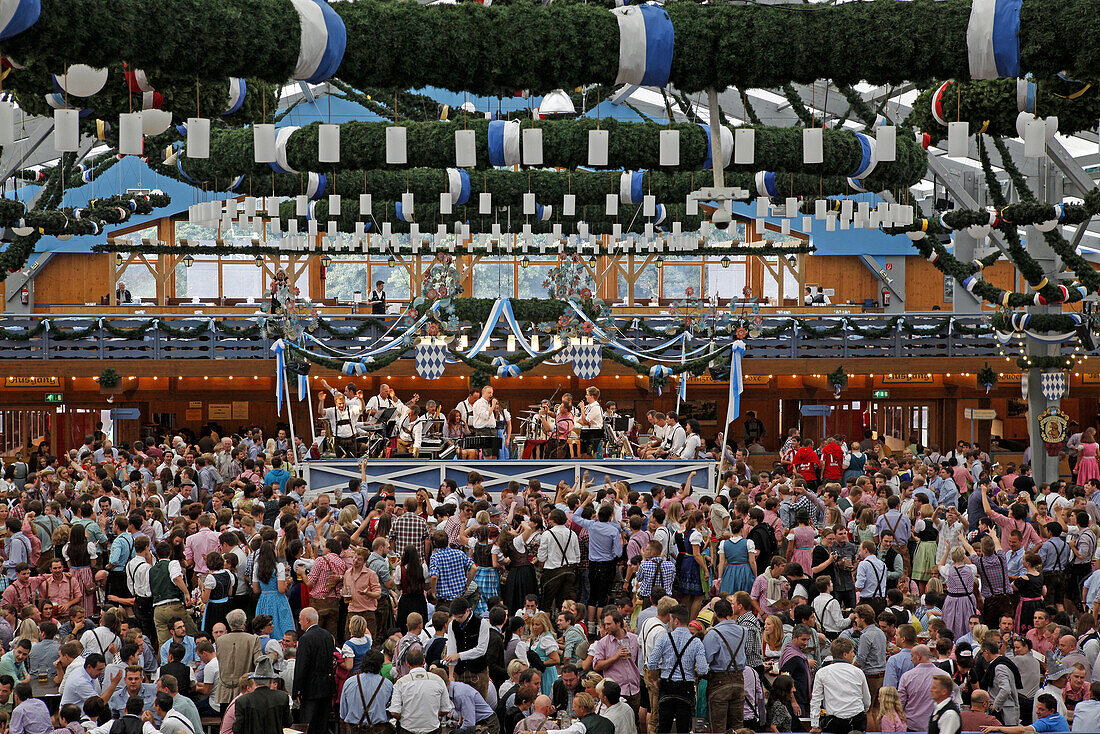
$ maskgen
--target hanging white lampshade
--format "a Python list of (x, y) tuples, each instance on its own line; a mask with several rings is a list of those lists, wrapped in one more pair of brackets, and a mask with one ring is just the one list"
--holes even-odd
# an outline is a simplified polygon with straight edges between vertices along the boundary
[(538, 114), (543, 117), (559, 115), (571, 115), (576, 113), (576, 109), (569, 95), (563, 89), (557, 89), (545, 95), (538, 110)]
[(187, 125), (187, 141), (186, 150), (188, 158), (208, 159), (210, 152), (210, 120), (206, 118), (188, 118)]
[(814, 127), (812, 128), (805, 128), (803, 131), (803, 152), (804, 164), (818, 164), (823, 163), (823, 129)]
[(276, 141), (276, 128), (274, 124), (255, 124), (253, 128), (254, 150), (254, 159), (256, 163), (272, 163), (277, 160)]
[(948, 122), (948, 155), (952, 157), (967, 157), (969, 149), (969, 123), (965, 121)]
[(14, 120), (14, 103), (9, 100), (0, 100), (0, 146), (5, 146), (13, 144), (15, 139)]
[(570, 194), (565, 194), (563, 198), (562, 215), (571, 217), (575, 215), (576, 195)]
[(680, 166), (680, 131), (675, 129), (670, 130), (661, 130), (659, 134), (659, 166)]
[(146, 135), (158, 135), (168, 130), (172, 123), (172, 114), (166, 110), (154, 109), (146, 109), (141, 112), (142, 131)]
[(389, 165), (404, 165), (407, 161), (407, 131), (405, 127), (395, 126), (386, 128), (386, 163)]
[(539, 166), (543, 165), (543, 131), (541, 128), (534, 127), (523, 129), (521, 134), (522, 146), (522, 161), (523, 165), (534, 166)]
[(341, 195), (333, 194), (328, 196), (329, 212), (329, 216), (340, 216), (341, 212)]
[(456, 166), (460, 168), (476, 167), (476, 136), (474, 130), (455, 130), (455, 154)]
[(486, 215), (492, 213), (492, 195), (488, 192), (479, 193), (479, 214)]
[(123, 155), (141, 155), (143, 151), (143, 125), (141, 112), (131, 112), (119, 114), (119, 138), (118, 151)]
[(83, 97), (91, 96), (102, 90), (108, 80), (108, 68), (98, 69), (82, 64), (69, 66), (63, 75), (54, 75), (54, 80), (63, 92), (72, 96)]
[(335, 163), (340, 161), (340, 126), (333, 124), (320, 124), (318, 130), (318, 161), (325, 163)]
[(605, 130), (589, 130), (588, 161), (588, 166), (608, 166), (609, 131)]
[(746, 165), (753, 164), (754, 160), (755, 140), (755, 129), (751, 128), (739, 128), (735, 130), (734, 163), (740, 165)]
[(896, 160), (896, 127), (889, 125), (881, 125), (876, 130), (876, 154), (879, 162), (892, 162)]
[(79, 111), (75, 109), (54, 109), (54, 147), (57, 152), (76, 152), (79, 146)]

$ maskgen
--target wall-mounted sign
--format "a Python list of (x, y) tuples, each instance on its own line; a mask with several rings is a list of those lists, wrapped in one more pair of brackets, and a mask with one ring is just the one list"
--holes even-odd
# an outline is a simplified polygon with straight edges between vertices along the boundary
[(187, 409), (185, 412), (185, 420), (190, 421), (202, 421), (202, 413), (201, 409)]
[(189, 401), (188, 408), (195, 409), (200, 409), (201, 411), (202, 405), (202, 401)]
[(926, 384), (935, 382), (932, 373), (892, 373), (882, 375), (882, 384)]
[(232, 404), (218, 404), (210, 403), (208, 406), (208, 418), (211, 420), (232, 420)]
[(63, 402), (63, 393), (46, 393), (44, 397), (46, 403), (59, 403)]
[(1083, 384), (1100, 384), (1100, 373), (1081, 373), (1081, 379)]
[(878, 390), (872, 390), (872, 399), (888, 399), (890, 394), (889, 390), (882, 389)]
[(60, 381), (58, 377), (16, 377), (8, 376), (5, 380), (5, 387), (22, 388), (47, 387), (60, 387)]
[(249, 416), (249, 403), (246, 401), (234, 401), (232, 404), (232, 413), (231, 420), (248, 420)]
[(111, 416), (112, 420), (135, 420), (139, 418), (140, 414), (140, 410), (137, 408), (116, 408), (111, 410)]

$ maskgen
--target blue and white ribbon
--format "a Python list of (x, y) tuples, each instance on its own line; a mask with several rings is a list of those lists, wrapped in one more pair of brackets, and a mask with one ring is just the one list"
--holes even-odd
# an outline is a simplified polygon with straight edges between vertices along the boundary
[(521, 371), (518, 365), (507, 363), (498, 367), (496, 374), (501, 377), (515, 377), (520, 375)]
[(346, 29), (342, 19), (325, 0), (290, 0), (299, 15), (301, 29), (300, 44), (297, 62), (292, 78), (296, 80), (317, 83), (323, 82), (335, 74), (342, 60), (347, 42)]
[(41, 5), (40, 0), (0, 0), (0, 41), (7, 40), (31, 28), (39, 19), (41, 11)]
[(653, 225), (660, 225), (665, 221), (667, 213), (664, 204), (657, 204), (655, 208), (655, 215), (652, 220)]
[(297, 385), (298, 389), (297, 392), (298, 396), (297, 398), (300, 402), (305, 401), (308, 397), (309, 387), (308, 380), (308, 376), (303, 374), (297, 374)]
[(774, 197), (779, 195), (776, 183), (776, 173), (768, 171), (760, 171), (755, 174), (754, 181), (756, 192), (758, 197)]
[(1020, 73), (1020, 54), (1019, 37), (1021, 0), (973, 0), (967, 31), (967, 45), (970, 76), (974, 79), (991, 79), (1005, 77), (1018, 77)]
[(307, 182), (305, 194), (312, 200), (316, 200), (324, 196), (327, 189), (327, 178), (325, 174), (310, 172), (307, 175)]
[(290, 167), (287, 161), (287, 146), (290, 136), (300, 128), (296, 126), (288, 126), (278, 130), (276, 136), (276, 161), (269, 163), (270, 167), (277, 173), (285, 173), (294, 174), (299, 172)]
[[(671, 368), (663, 365), (654, 365), (650, 370), (649, 374), (651, 379), (656, 378), (667, 378), (671, 373)], [(659, 397), (662, 393), (662, 386), (659, 381), (655, 386)]]
[(237, 188), (243, 183), (245, 179), (245, 175), (240, 175), (233, 179), (233, 180), (227, 188), (228, 191), (232, 192), (236, 192)]
[(644, 195), (643, 183), (644, 179), (644, 171), (629, 171), (621, 174), (620, 179), (620, 200), (622, 204), (633, 205), (641, 205)]
[(738, 340), (731, 345), (731, 367), (729, 397), (725, 431), (729, 429), (729, 425), (740, 416), (740, 399), (744, 389), (743, 378), (742, 359), (746, 349), (745, 342)]
[(351, 376), (360, 376), (366, 374), (366, 367), (365, 363), (359, 361), (355, 362), (348, 361), (343, 363), (341, 367), (341, 372), (346, 375)]
[(276, 393), (277, 415), (281, 415), (281, 410), (283, 399), (285, 372), (285, 356), (286, 344), (282, 339), (278, 339), (271, 345), (270, 350), (275, 354), (276, 364)]
[[(732, 131), (727, 126), (719, 126), (720, 134), (720, 142), (722, 150), (723, 164), (725, 168), (731, 164), (734, 147), (734, 139)], [(707, 139), (707, 145), (704, 159), (702, 165), (703, 169), (713, 169), (711, 130), (710, 125), (699, 123), (699, 125), (705, 132)]]
[(1017, 104), (1019, 112), (1026, 112), (1034, 114), (1036, 110), (1037, 84), (1029, 79), (1019, 78), (1016, 82)]
[(406, 214), (403, 210), (402, 203), (401, 201), (395, 201), (395, 210), (396, 218), (400, 221), (413, 223), (413, 213)]
[(198, 187), (199, 183), (185, 173), (182, 167), (182, 158), (177, 157), (176, 164), (177, 169), (181, 177), (187, 182)]
[(536, 203), (536, 219), (539, 221), (548, 221), (552, 218), (553, 210), (552, 205), (544, 205)]
[[(467, 358), (475, 356), (481, 352), (489, 345), (492, 333), (501, 317), (505, 312), (506, 307), (510, 309), (510, 305), (506, 299), (497, 299), (492, 308), (481, 333), (466, 353)], [(517, 341), (522, 340), (517, 328)]]
[(451, 199), (452, 205), (463, 205), (468, 202), (470, 195), (471, 185), (469, 173), (465, 169), (450, 168), (446, 169), (448, 180), (448, 193)]
[(488, 127), (488, 148), (490, 164), (496, 167), (519, 165), (521, 161), (520, 144), (520, 123), (516, 122), (497, 120), (491, 120)]
[(542, 352), (535, 350), (530, 342), (522, 332), (519, 324), (514, 314), (510, 299), (502, 299), (497, 302), (501, 304), (501, 310), (500, 315), (502, 316), (516, 338), (516, 341), (520, 348), (530, 356), (539, 356), (546, 353), (547, 351), (551, 351), (552, 347)]
[(855, 172), (851, 173), (851, 177), (857, 179), (863, 179), (870, 175), (874, 170), (877, 164), (877, 144), (876, 139), (862, 133), (857, 132), (855, 135), (861, 146), (861, 160)]
[(245, 79), (241, 78), (229, 78), (229, 99), (227, 109), (221, 114), (226, 115), (230, 115), (240, 111), (244, 104), (247, 92), (247, 87)]
[(674, 29), (667, 12), (655, 2), (640, 5), (620, 7), (610, 10), (616, 15), (619, 31), (619, 64), (615, 84), (667, 87), (672, 64), (674, 43)]
[(850, 187), (857, 192), (862, 193), (868, 193), (868, 190), (863, 186), (863, 182), (858, 179), (849, 177), (847, 180)]

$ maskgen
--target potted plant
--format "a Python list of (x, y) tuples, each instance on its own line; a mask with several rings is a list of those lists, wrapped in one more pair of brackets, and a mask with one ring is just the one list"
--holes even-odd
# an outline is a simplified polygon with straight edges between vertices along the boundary
[(121, 384), (123, 378), (112, 368), (108, 367), (103, 370), (99, 377), (99, 390), (101, 394), (116, 394), (122, 392)]

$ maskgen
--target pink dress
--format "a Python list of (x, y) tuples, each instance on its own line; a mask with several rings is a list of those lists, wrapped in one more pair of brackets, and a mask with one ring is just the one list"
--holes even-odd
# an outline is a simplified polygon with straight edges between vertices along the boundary
[(1095, 443), (1082, 443), (1079, 448), (1080, 454), (1080, 458), (1076, 468), (1078, 473), (1077, 484), (1084, 485), (1091, 479), (1100, 479), (1100, 466), (1098, 466), (1097, 455), (1099, 444)]
[(878, 727), (879, 731), (884, 732), (903, 732), (907, 731), (907, 726), (905, 721), (896, 713), (891, 712), (882, 717)]
[(804, 572), (809, 575), (812, 568), (812, 554), (816, 537), (816, 530), (813, 526), (805, 525), (798, 525), (790, 532), (793, 536), (794, 550), (791, 558), (791, 562), (800, 564)]

